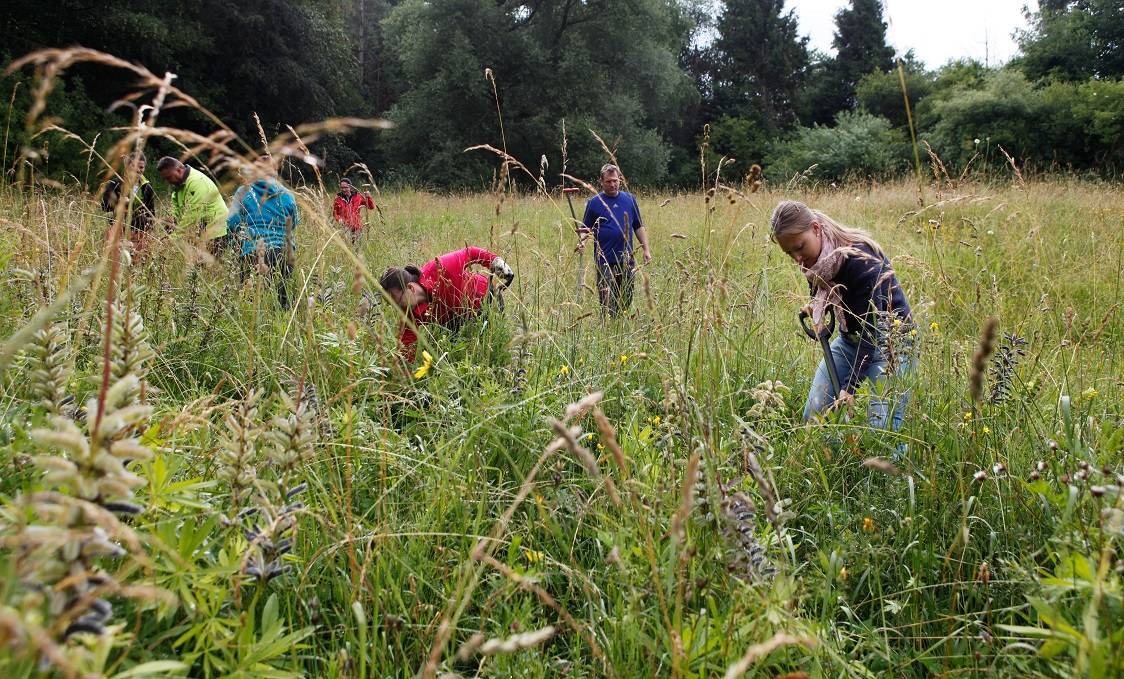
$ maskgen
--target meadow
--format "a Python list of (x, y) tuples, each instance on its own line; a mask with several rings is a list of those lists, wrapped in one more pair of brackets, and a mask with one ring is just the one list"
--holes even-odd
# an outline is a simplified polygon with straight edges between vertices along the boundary
[[(140, 255), (114, 257), (113, 233), (91, 196), (71, 191), (4, 188), (0, 196), (3, 362), (0, 672), (5, 676), (379, 677), (888, 676), (1111, 676), (1124, 674), (1121, 541), (1124, 522), (1121, 271), (1124, 260), (1124, 196), (1119, 185), (1001, 175), (978, 180), (873, 184), (839, 189), (806, 183), (639, 197), (656, 258), (641, 270), (632, 316), (608, 321), (598, 315), (590, 255), (584, 255), (586, 290), (577, 289), (578, 256), (562, 194), (386, 192), (363, 240), (352, 248), (330, 222), (329, 195), (314, 184), (297, 190), (305, 217), (297, 233), (297, 305), (284, 312), (259, 276), (242, 286), (228, 261), (202, 262), (185, 244), (161, 236)], [(800, 414), (819, 350), (796, 325), (807, 288), (795, 266), (767, 238), (768, 214), (785, 197), (795, 197), (871, 234), (886, 247), (915, 312), (920, 367), (890, 390), (913, 393), (901, 433), (869, 430), (861, 391), (853, 409), (806, 426)], [(415, 263), (470, 243), (502, 254), (517, 272), (504, 309), (459, 332), (424, 338), (431, 360), (403, 366), (396, 346), (398, 321), (372, 282), (386, 266)]]

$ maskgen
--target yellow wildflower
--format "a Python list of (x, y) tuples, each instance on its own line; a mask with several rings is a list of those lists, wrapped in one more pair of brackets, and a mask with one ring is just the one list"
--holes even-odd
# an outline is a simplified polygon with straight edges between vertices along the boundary
[(619, 358), (620, 363), (622, 366), (626, 364), (629, 358), (627, 354), (621, 354)]
[(987, 426), (983, 426), (985, 427), (982, 427), (981, 432), (982, 434), (987, 435), (991, 433), (991, 429)]
[(935, 322), (931, 322), (929, 327), (930, 331), (935, 332), (939, 332), (940, 328), (939, 323)]
[(604, 451), (605, 448), (603, 444), (599, 442), (596, 447), (598, 451)]
[(963, 417), (964, 422), (971, 422), (973, 418), (973, 415), (971, 411), (968, 411), (964, 412)]
[(427, 351), (423, 350), (422, 355), (423, 361), (422, 363), (413, 374), (414, 379), (421, 379), (428, 373), (433, 363), (433, 356)]
[(1082, 392), (1082, 398), (1086, 400), (1093, 400), (1098, 396), (1099, 392), (1093, 387), (1089, 387)]
[(561, 376), (565, 376), (569, 374), (570, 370), (569, 366), (565, 364), (563, 364), (560, 368), (559, 372)]
[(862, 530), (865, 532), (871, 533), (875, 531), (875, 526), (874, 522), (872, 518), (868, 516), (863, 518), (862, 525)]
[(543, 552), (534, 550), (524, 549), (524, 557), (529, 564), (536, 564), (542, 562), (545, 556)]

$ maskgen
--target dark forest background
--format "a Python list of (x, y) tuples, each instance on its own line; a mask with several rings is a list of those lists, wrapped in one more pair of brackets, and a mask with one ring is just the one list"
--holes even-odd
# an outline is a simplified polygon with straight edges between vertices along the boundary
[[(3, 64), (38, 48), (83, 45), (143, 64), (155, 73), (174, 72), (179, 85), (250, 141), (258, 138), (253, 115), (258, 114), (267, 133), (334, 116), (385, 117), (396, 125), (389, 131), (364, 131), (320, 140), (316, 149), (333, 172), (364, 162), (382, 183), (445, 189), (476, 189), (490, 185), (496, 168), (495, 156), (463, 149), (481, 143), (503, 146), (534, 169), (546, 155), (552, 182), (561, 170), (562, 124), (566, 121), (570, 173), (592, 177), (606, 156), (590, 129), (614, 149), (632, 183), (653, 186), (698, 186), (703, 152), (711, 169), (723, 155), (736, 159), (722, 171), (737, 178), (758, 162), (775, 182), (808, 170), (820, 181), (885, 178), (910, 172), (915, 159), (901, 82), (904, 78), (917, 140), (929, 143), (953, 174), (968, 164), (1006, 163), (999, 147), (1030, 168), (1117, 177), (1124, 166), (1124, 7), (1119, 0), (1042, 0), (1018, 38), (1020, 54), (998, 68), (964, 59), (932, 69), (888, 46), (880, 1), (853, 0), (835, 16), (834, 55), (811, 50), (784, 0), (260, 0), (179, 2), (175, 0), (12, 2), (0, 16)], [(50, 109), (66, 128), (108, 149), (113, 127), (128, 123), (127, 114), (107, 108), (131, 87), (129, 74), (100, 65), (75, 67), (51, 96)], [(22, 121), (31, 102), (30, 70), (0, 79), (7, 121), (4, 153), (9, 165), (28, 136)], [(87, 161), (80, 143), (50, 137), (43, 170), (58, 178), (80, 178)], [(213, 127), (195, 110), (165, 111), (162, 123), (207, 132)], [(492, 84), (484, 70), (493, 72), (504, 123), (501, 136)]]

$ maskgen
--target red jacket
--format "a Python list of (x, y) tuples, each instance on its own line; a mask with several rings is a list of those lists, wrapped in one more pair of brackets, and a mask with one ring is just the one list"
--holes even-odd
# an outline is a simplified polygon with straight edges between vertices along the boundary
[[(407, 313), (412, 324), (436, 323), (446, 326), (469, 317), (479, 310), (489, 290), (489, 277), (466, 270), (473, 264), (489, 268), (497, 255), (479, 247), (468, 247), (435, 258), (421, 267), (420, 284), (430, 296), (430, 302), (417, 305)], [(410, 323), (404, 323), (399, 339), (408, 360), (413, 361), (417, 337)]]
[(346, 197), (341, 193), (337, 193), (333, 206), (333, 214), (336, 221), (344, 224), (354, 231), (359, 231), (363, 229), (364, 224), (360, 214), (360, 208), (365, 207), (372, 210), (376, 207), (372, 197), (353, 190), (350, 197)]

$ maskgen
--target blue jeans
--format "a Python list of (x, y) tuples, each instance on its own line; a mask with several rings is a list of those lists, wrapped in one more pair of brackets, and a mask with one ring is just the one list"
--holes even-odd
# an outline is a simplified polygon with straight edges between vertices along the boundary
[[(889, 392), (882, 399), (877, 396), (871, 399), (868, 411), (868, 421), (873, 428), (900, 431), (909, 394), (907, 390), (897, 394)], [(821, 359), (815, 374), (805, 407), (804, 417), (806, 421), (826, 409), (836, 400), (837, 396), (832, 387), (825, 362)], [(831, 343), (831, 349), (841, 385), (845, 384), (849, 375), (853, 372), (858, 352), (858, 344), (838, 335)], [(887, 362), (880, 351), (876, 351), (860, 378), (878, 382), (884, 379)], [(906, 375), (916, 363), (916, 356), (906, 355), (900, 360), (896, 373), (898, 377)]]

